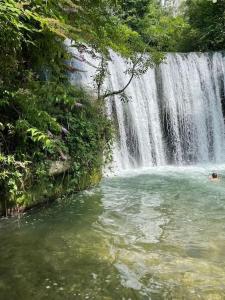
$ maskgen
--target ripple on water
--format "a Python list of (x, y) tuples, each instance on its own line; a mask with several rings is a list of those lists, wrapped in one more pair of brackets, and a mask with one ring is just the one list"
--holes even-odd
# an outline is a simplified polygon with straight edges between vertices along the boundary
[[(195, 299), (210, 300), (225, 299), (225, 264), (224, 260), (225, 238), (225, 181), (222, 176), (221, 181), (215, 184), (207, 180), (212, 167), (198, 167), (176, 168), (168, 167), (154, 169), (126, 176), (105, 179), (99, 188), (56, 202), (50, 207), (29, 213), (20, 219), (4, 220), (0, 223), (1, 242), (0, 247), (0, 268), (1, 272), (0, 287), (0, 294), (3, 299), (46, 299), (50, 300), (67, 299), (151, 299)], [(223, 174), (223, 166), (217, 169)], [(9, 262), (15, 267), (9, 269)]]

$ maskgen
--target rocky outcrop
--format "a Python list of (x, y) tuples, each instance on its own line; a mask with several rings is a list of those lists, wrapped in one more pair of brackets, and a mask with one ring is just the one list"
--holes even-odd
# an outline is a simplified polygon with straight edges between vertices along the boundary
[(53, 161), (55, 162), (51, 162), (49, 170), (49, 174), (50, 176), (54, 176), (62, 174), (66, 172), (70, 169), (71, 165), (71, 162), (69, 161)]

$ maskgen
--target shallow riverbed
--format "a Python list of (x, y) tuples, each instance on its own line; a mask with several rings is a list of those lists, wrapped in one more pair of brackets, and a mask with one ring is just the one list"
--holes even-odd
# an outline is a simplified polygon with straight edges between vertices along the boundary
[[(32, 211), (19, 218), (0, 221), (0, 300), (81, 299), (112, 300), (123, 299), (174, 299), (225, 299), (225, 165), (221, 166), (193, 167), (176, 167), (156, 168), (123, 174), (116, 177), (104, 179), (99, 187), (56, 202), (47, 208)], [(217, 182), (210, 182), (207, 175), (214, 170), (221, 174), (221, 180)]]

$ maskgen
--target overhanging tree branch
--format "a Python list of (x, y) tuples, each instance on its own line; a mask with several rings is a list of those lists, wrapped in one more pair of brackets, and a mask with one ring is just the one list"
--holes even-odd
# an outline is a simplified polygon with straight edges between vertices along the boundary
[(137, 66), (140, 62), (142, 58), (142, 54), (141, 57), (138, 58), (136, 62), (134, 62), (131, 70), (131, 74), (130, 78), (127, 83), (124, 87), (116, 91), (108, 92), (107, 92), (101, 97), (104, 99), (105, 99), (112, 96), (122, 94), (127, 88), (131, 83), (136, 74), (136, 68)]

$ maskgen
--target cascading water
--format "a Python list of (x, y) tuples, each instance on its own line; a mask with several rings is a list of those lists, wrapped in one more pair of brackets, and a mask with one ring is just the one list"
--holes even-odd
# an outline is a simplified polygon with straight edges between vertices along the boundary
[[(160, 117), (160, 108), (157, 93), (156, 75), (155, 70), (151, 69), (139, 79), (134, 79), (127, 89), (126, 94), (130, 100), (124, 103), (120, 101), (119, 97), (114, 97), (111, 101), (111, 111), (116, 123), (118, 124), (118, 144), (115, 153), (115, 159), (119, 168), (128, 168), (140, 166), (148, 167), (149, 166), (165, 164), (165, 155)], [(129, 75), (125, 75), (124, 72), (127, 67), (123, 59), (112, 53), (112, 60), (109, 65), (110, 75), (110, 85), (113, 90), (117, 90), (125, 85), (129, 79)]]
[[(154, 69), (149, 69), (141, 78), (135, 78), (126, 90), (126, 94), (130, 100), (123, 103), (117, 95), (107, 101), (107, 105), (109, 113), (114, 122), (118, 132), (118, 138), (114, 148), (114, 164), (118, 170), (142, 167), (148, 167), (157, 165), (174, 164), (178, 165), (187, 164), (215, 162), (225, 162), (225, 130), (222, 106), (224, 96), (225, 68), (225, 60), (222, 53), (206, 54), (190, 53), (188, 54), (168, 54), (164, 63)], [(114, 90), (121, 89), (127, 82), (130, 76), (124, 73), (127, 67), (123, 59), (112, 52), (109, 67), (109, 76), (107, 85)], [(94, 73), (95, 69), (89, 65), (80, 64), (80, 68), (86, 69), (87, 72), (80, 75), (81, 81), (87, 85), (91, 84), (90, 78)], [(72, 80), (78, 81), (77, 77), (72, 76)]]
[(176, 15), (176, 13), (177, 13), (180, 6), (184, 0), (160, 0), (160, 3), (162, 7), (167, 8), (173, 9), (174, 14)]

